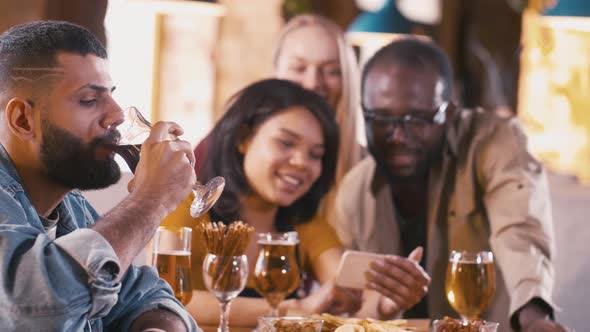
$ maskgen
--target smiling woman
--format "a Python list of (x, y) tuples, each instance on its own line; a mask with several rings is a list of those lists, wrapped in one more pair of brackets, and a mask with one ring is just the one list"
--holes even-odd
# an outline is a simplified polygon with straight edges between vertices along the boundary
[[(196, 222), (223, 220), (226, 224), (239, 219), (255, 227), (256, 232), (283, 232), (295, 230), (299, 233), (298, 264), (306, 275), (312, 276), (323, 286), (323, 290), (302, 298), (284, 301), (278, 309), (284, 313), (287, 309), (302, 309), (309, 313), (320, 312), (330, 309), (333, 288), (330, 282), (336, 269), (341, 253), (340, 244), (333, 230), (325, 221), (314, 218), (321, 200), (334, 181), (338, 147), (338, 129), (333, 113), (322, 97), (296, 84), (283, 80), (271, 79), (255, 83), (247, 87), (232, 98), (228, 110), (213, 129), (210, 144), (216, 148), (209, 151), (204, 167), (204, 177), (223, 176), (227, 182), (225, 191), (208, 216)], [(214, 300), (204, 289), (200, 270), (206, 252), (199, 238), (195, 238), (192, 253), (193, 278), (192, 283), (197, 292), (186, 308), (204, 324), (216, 324), (217, 312)], [(256, 317), (266, 315), (271, 307), (253, 290), (254, 280), (251, 273), (246, 289), (232, 304), (232, 324), (256, 324)], [(188, 204), (183, 204), (162, 223), (166, 225), (194, 226), (195, 222), (188, 214)], [(252, 241), (246, 249), (251, 272), (257, 255), (257, 245)], [(354, 312), (358, 307), (360, 299), (350, 296), (341, 312)]]
[(322, 167), (321, 163), (324, 153), (322, 130), (318, 121), (304, 106), (293, 106), (271, 117), (257, 128), (255, 133), (246, 139), (240, 146), (240, 151), (244, 156), (244, 171), (252, 190), (250, 197), (261, 205), (289, 206), (306, 193), (320, 176)]
[[(333, 182), (338, 146), (338, 129), (331, 111), (323, 99), (316, 94), (293, 83), (281, 80), (266, 80), (251, 85), (236, 94), (226, 113), (212, 131), (212, 141), (217, 148), (215, 153), (210, 154), (204, 165), (205, 179), (219, 174), (227, 179), (227, 188), (213, 211), (216, 217), (228, 221), (242, 217), (244, 199), (255, 199), (258, 207), (263, 202), (273, 207), (278, 222), (274, 227), (281, 231), (290, 229), (295, 225), (309, 221), (314, 215), (321, 198)], [(289, 189), (296, 189), (292, 194)]]

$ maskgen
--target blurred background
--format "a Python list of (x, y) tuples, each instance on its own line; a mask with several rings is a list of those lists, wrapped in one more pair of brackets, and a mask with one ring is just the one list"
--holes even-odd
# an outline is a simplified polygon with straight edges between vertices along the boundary
[[(207, 133), (223, 111), (223, 104), (231, 95), (249, 83), (271, 75), (273, 45), (282, 26), (293, 15), (310, 12), (321, 14), (333, 20), (347, 32), (348, 41), (353, 44), (360, 65), (379, 47), (396, 38), (410, 34), (432, 39), (445, 49), (452, 61), (456, 77), (455, 101), (466, 107), (480, 107), (505, 117), (518, 116), (527, 130), (530, 150), (550, 169), (557, 249), (555, 296), (562, 310), (556, 314), (559, 320), (580, 331), (585, 331), (590, 278), (590, 259), (586, 258), (585, 239), (590, 238), (590, 228), (585, 217), (590, 215), (590, 64), (590, 0), (230, 0), (208, 1), (170, 0), (1, 0), (0, 5), (0, 32), (15, 24), (44, 19), (67, 20), (87, 27), (105, 43), (109, 52), (112, 76), (117, 88), (116, 97), (122, 106), (136, 106), (154, 120), (176, 121), (186, 129), (185, 138), (195, 145)], [(101, 213), (107, 210), (126, 194), (126, 180), (107, 192), (91, 192), (86, 194)]]

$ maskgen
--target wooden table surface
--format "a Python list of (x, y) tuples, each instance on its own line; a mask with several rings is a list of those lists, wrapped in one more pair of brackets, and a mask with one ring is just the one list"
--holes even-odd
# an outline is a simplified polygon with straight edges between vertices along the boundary
[[(409, 319), (408, 322), (409, 327), (415, 328), (417, 332), (425, 332), (429, 331), (430, 323), (430, 319)], [(256, 328), (252, 326), (248, 327), (240, 326), (233, 327), (235, 326), (230, 326), (230, 332), (251, 332)], [(217, 326), (203, 325), (199, 325), (203, 330), (205, 332), (217, 332)]]

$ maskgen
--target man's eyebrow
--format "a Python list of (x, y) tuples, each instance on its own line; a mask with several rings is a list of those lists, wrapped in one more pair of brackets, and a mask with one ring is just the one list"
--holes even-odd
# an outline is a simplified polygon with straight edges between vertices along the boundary
[(389, 112), (388, 108), (384, 107), (378, 107), (370, 108), (366, 107), (362, 110), (364, 110), (364, 112), (375, 113), (379, 114), (384, 113), (389, 113), (388, 110)]
[(82, 85), (78, 90), (78, 91), (88, 88), (94, 90), (98, 92), (105, 92), (110, 91), (111, 93), (115, 91), (116, 87), (116, 86), (111, 87), (110, 89), (104, 86), (89, 83), (89, 84)]

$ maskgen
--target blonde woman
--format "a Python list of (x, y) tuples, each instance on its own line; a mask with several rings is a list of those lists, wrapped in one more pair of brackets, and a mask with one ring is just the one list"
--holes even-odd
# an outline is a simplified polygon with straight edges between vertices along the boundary
[(345, 41), (343, 31), (333, 22), (321, 16), (308, 14), (297, 16), (288, 22), (282, 30), (277, 43), (274, 54), (275, 77), (292, 81), (323, 96), (335, 112), (336, 121), (340, 131), (340, 146), (336, 177), (337, 184), (344, 174), (361, 158), (362, 150), (356, 139), (356, 126), (358, 98), (358, 65), (351, 47)]

